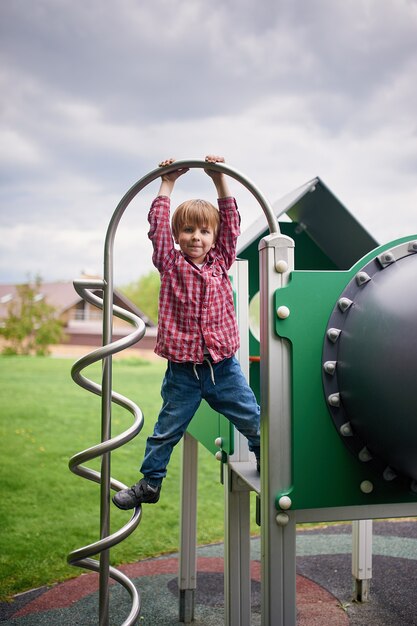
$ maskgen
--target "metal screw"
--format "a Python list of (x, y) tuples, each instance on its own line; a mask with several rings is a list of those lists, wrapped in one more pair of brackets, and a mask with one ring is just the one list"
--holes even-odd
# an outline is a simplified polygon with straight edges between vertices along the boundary
[(336, 368), (337, 361), (326, 361), (323, 366), (324, 371), (328, 374), (333, 375), (334, 375)]
[(359, 286), (361, 286), (370, 281), (371, 279), (369, 275), (366, 272), (362, 271), (356, 275), (356, 281)]
[(361, 482), (360, 487), (361, 491), (366, 494), (370, 494), (373, 490), (374, 487), (372, 482), (368, 480), (365, 480)]
[(338, 304), (338, 305), (340, 309), (343, 313), (352, 305), (352, 300), (348, 299), (350, 298), (343, 297), (339, 299)]
[(278, 503), (281, 509), (285, 510), (289, 509), (292, 505), (292, 502), (288, 495), (287, 497), (286, 495), (280, 497)]
[(276, 268), (277, 272), (281, 273), (285, 273), (288, 269), (288, 263), (284, 260), (279, 260), (276, 264)]
[(287, 306), (281, 305), (283, 306), (279, 306), (277, 310), (277, 314), (280, 319), (286, 319), (290, 314), (290, 310)]
[(328, 396), (328, 402), (331, 406), (338, 407), (340, 406), (340, 394), (338, 393), (334, 393)]
[(341, 329), (331, 328), (327, 331), (327, 336), (331, 342), (336, 343), (341, 333)]
[(346, 437), (351, 436), (353, 435), (351, 427), (349, 422), (346, 422), (346, 423), (340, 426), (339, 432), (340, 432), (342, 436)]
[(276, 516), (276, 522), (278, 526), (285, 526), (288, 524), (289, 520), (289, 516), (285, 513), (278, 513)]

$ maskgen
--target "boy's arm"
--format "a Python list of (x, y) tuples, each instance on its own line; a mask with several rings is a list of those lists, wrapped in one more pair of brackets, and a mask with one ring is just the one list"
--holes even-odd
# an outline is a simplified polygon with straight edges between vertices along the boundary
[(150, 227), (148, 232), (148, 236), (152, 243), (153, 247), (153, 252), (152, 259), (153, 263), (158, 270), (162, 272), (166, 269), (166, 265), (170, 263), (170, 258), (173, 254), (174, 250), (174, 244), (171, 233), (170, 224), (170, 198), (163, 195), (159, 195), (153, 201), (148, 215), (148, 219)]
[[(150, 226), (148, 236), (153, 245), (153, 254), (152, 259), (154, 264), (161, 273), (170, 265), (174, 257), (174, 244), (170, 227), (170, 196), (178, 177), (185, 173), (187, 169), (183, 168), (167, 174), (165, 173), (161, 174), (161, 181), (158, 194), (152, 205), (148, 215), (148, 219)], [(171, 165), (175, 159), (168, 159), (160, 163), (160, 167)]]
[(225, 266), (228, 270), (235, 260), (236, 254), (237, 239), (240, 234), (240, 217), (235, 199), (232, 197), (218, 198), (218, 203), (220, 215), (220, 226), (215, 245), (215, 250), (218, 255), (222, 257)]
[[(223, 173), (212, 170), (206, 169), (205, 171), (212, 179), (217, 191), (217, 195), (219, 199), (222, 198), (231, 197), (230, 191), (228, 187), (227, 178)], [(207, 155), (204, 160), (209, 163), (224, 163), (225, 161), (224, 157), (213, 155)]]
[[(235, 200), (231, 195), (227, 181), (227, 176), (220, 172), (206, 169), (205, 171), (212, 179), (217, 191), (220, 216), (220, 226), (216, 241), (215, 247), (217, 254), (221, 256), (227, 269), (231, 266), (235, 259), (237, 239), (240, 233), (240, 218)], [(225, 163), (224, 157), (213, 155), (207, 155), (204, 160), (209, 163)]]

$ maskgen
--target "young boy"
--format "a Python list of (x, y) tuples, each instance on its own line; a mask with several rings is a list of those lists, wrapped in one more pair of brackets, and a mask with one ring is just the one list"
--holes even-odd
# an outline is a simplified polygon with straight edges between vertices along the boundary
[[(153, 244), (153, 262), (161, 274), (158, 332), (155, 352), (169, 361), (161, 389), (163, 404), (152, 436), (148, 438), (143, 462), (140, 470), (144, 477), (129, 489), (122, 490), (114, 495), (113, 501), (120, 509), (131, 509), (142, 503), (155, 503), (159, 500), (161, 485), (173, 448), (182, 437), (203, 397), (214, 410), (223, 413), (248, 440), (250, 450), (255, 453), (259, 472), (260, 438), (260, 426), (259, 407), (234, 355), (239, 346), (239, 337), (233, 303), (233, 294), (228, 271), (235, 259), (237, 237), (240, 233), (240, 219), (235, 200), (230, 195), (225, 175), (214, 170), (204, 170), (212, 179), (217, 190), (219, 210), (205, 200), (192, 200), (182, 203), (174, 212), (171, 231), (169, 220), (170, 196), (176, 180), (188, 170), (180, 169), (168, 174), (162, 173), (158, 197), (153, 201), (149, 214), (150, 229), (148, 235)], [(225, 162), (222, 157), (208, 155), (205, 160), (209, 162)], [(174, 163), (174, 158), (160, 163), (161, 167)]]

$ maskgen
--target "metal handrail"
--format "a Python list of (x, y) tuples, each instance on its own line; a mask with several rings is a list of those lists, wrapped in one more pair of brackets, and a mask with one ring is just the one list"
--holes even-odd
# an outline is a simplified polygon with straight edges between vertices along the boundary
[(158, 167), (140, 179), (129, 189), (116, 208), (110, 221), (107, 233), (105, 248), (106, 253), (104, 278), (107, 280), (111, 277), (112, 257), (114, 238), (118, 224), (125, 210), (129, 204), (140, 191), (146, 186), (161, 176), (162, 171), (167, 174), (180, 169), (206, 169), (220, 172), (228, 175), (236, 180), (249, 190), (261, 206), (267, 220), (269, 229), (271, 233), (280, 233), (279, 225), (271, 204), (254, 183), (236, 169), (223, 163), (213, 163), (200, 160), (179, 160), (162, 168)]
[[(271, 205), (261, 192), (250, 180), (235, 169), (223, 163), (214, 163), (201, 160), (179, 160), (162, 168), (158, 167), (137, 181), (127, 192), (117, 206), (109, 223), (104, 246), (104, 281), (82, 280), (73, 282), (77, 292), (89, 302), (103, 309), (103, 346), (79, 360), (73, 367), (72, 375), (75, 382), (89, 391), (101, 396), (101, 443), (72, 457), (69, 468), (75, 473), (100, 484), (101, 489), (100, 524), (101, 540), (71, 553), (68, 558), (69, 563), (98, 571), (100, 575), (99, 626), (108, 626), (109, 613), (108, 589), (109, 577), (116, 579), (129, 590), (133, 602), (131, 612), (122, 626), (131, 626), (139, 616), (140, 606), (137, 590), (129, 579), (109, 565), (109, 549), (130, 534), (139, 524), (141, 517), (141, 507), (137, 508), (130, 521), (118, 532), (110, 536), (110, 490), (127, 487), (110, 476), (110, 452), (135, 437), (142, 428), (143, 418), (139, 408), (130, 401), (112, 390), (112, 355), (136, 343), (145, 334), (145, 326), (142, 320), (113, 304), (114, 279), (113, 266), (114, 240), (121, 217), (129, 204), (142, 189), (161, 176), (162, 171), (167, 174), (180, 169), (201, 169), (217, 171), (230, 176), (239, 182), (250, 191), (263, 209), (271, 233), (280, 233), (279, 225)], [(111, 410), (112, 402), (119, 404), (134, 414), (136, 420), (131, 428), (117, 437), (111, 438)], [(112, 342), (112, 322), (113, 314), (133, 323), (138, 328), (135, 332), (122, 339)], [(100, 359), (103, 363), (102, 384), (98, 385), (81, 375), (81, 370)], [(102, 457), (101, 472), (96, 472), (80, 464), (98, 456)], [(103, 291), (103, 299), (92, 293), (92, 289), (99, 289)], [(100, 562), (94, 560), (89, 557), (100, 552)], [(139, 328), (138, 321), (143, 324), (143, 328)]]

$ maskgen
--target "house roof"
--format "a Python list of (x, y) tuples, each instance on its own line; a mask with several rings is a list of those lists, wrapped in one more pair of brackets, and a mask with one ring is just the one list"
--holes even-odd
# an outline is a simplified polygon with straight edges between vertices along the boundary
[[(60, 281), (58, 282), (42, 282), (39, 291), (39, 296), (43, 296), (46, 302), (55, 308), (60, 315), (81, 301), (82, 299), (75, 290), (72, 282), (68, 281)], [(115, 303), (132, 312), (141, 318), (149, 328), (155, 326), (153, 321), (130, 300), (118, 290), (114, 288), (114, 299)], [(17, 295), (17, 286), (13, 284), (0, 284), (0, 319), (7, 317), (9, 304)]]

